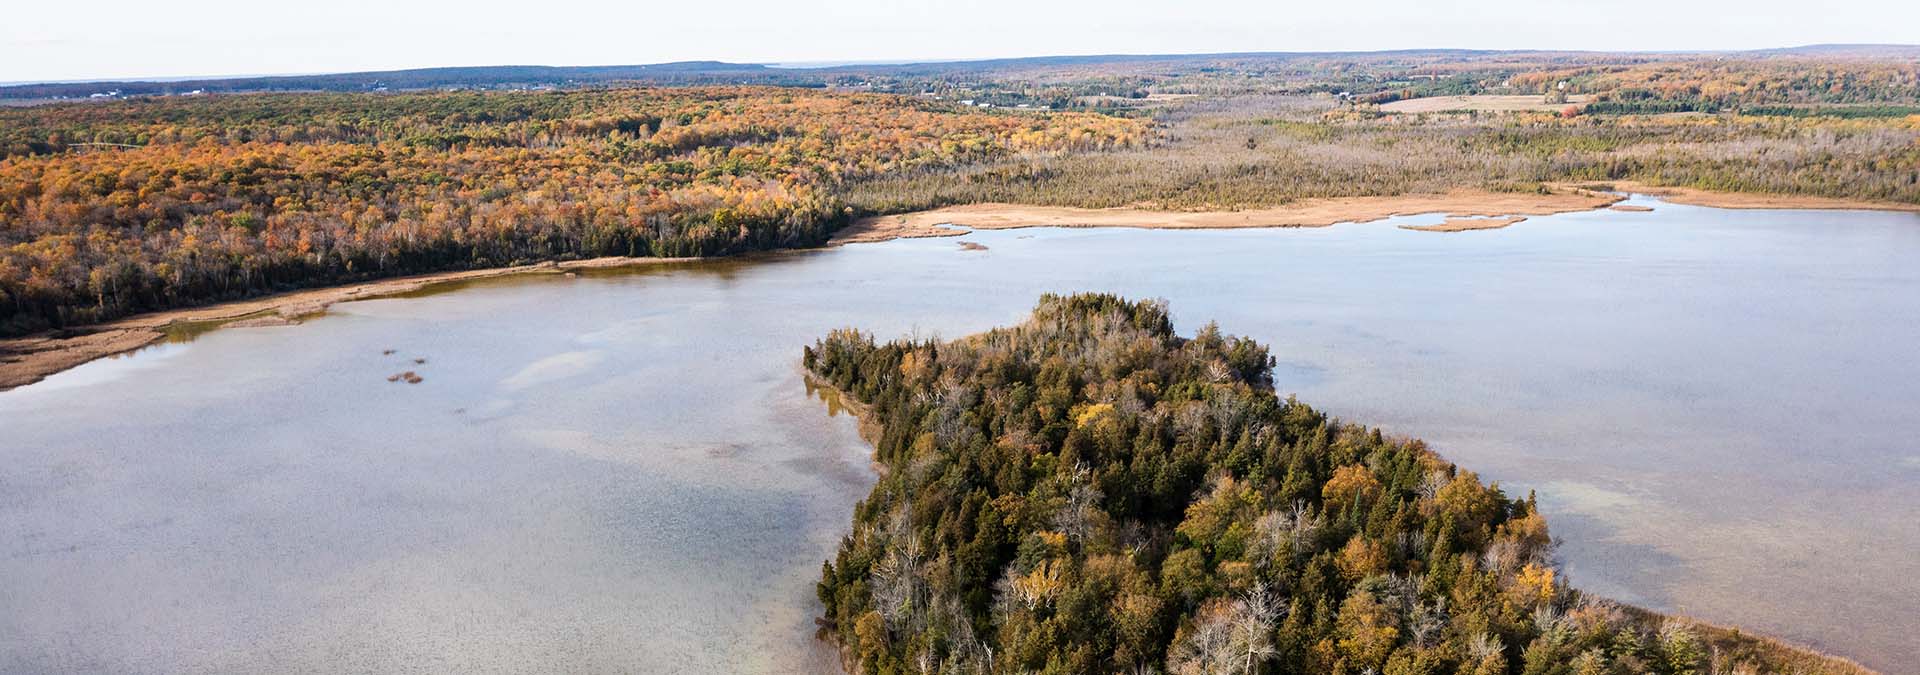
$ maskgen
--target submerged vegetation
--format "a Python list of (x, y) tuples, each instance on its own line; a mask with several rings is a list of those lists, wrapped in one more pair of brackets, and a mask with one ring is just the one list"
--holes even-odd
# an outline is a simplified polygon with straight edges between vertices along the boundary
[(1260, 673), (1690, 674), (1762, 672), (1861, 673), (1862, 668), (1740, 634), (1624, 606), (1571, 589), (1554, 562), (1554, 544), (1532, 496), (1510, 496), (1413, 441), (1329, 418), (1300, 402), (1275, 396), (1267, 348), (1209, 325), (1190, 338), (1177, 337), (1164, 304), (1085, 294), (1043, 297), (1027, 322), (954, 341), (877, 341), (854, 330), (836, 331), (805, 351), (802, 361), (815, 378), (854, 400), (870, 432), (882, 477), (855, 510), (853, 530), (821, 572), (822, 632), (836, 640), (855, 672)]

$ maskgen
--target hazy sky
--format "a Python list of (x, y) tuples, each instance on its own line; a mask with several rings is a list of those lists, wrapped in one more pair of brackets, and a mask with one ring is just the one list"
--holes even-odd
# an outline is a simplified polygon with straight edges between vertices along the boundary
[(959, 58), (1104, 53), (1179, 53), (1241, 51), (1359, 50), (1434, 47), (1651, 50), (1758, 48), (1833, 42), (1920, 42), (1920, 0), (1626, 0), (1613, 3), (1590, 0), (1314, 0), (1124, 0), (1052, 2), (1041, 0), (839, 0), (675, 0), (670, 2), (594, 0), (325, 0), (7, 0), (0, 19), (0, 82), (121, 77), (328, 72), (456, 65), (605, 65), (701, 59), (765, 62)]

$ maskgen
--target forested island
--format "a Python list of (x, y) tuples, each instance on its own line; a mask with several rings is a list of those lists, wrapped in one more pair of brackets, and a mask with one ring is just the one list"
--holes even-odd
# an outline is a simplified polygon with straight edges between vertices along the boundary
[(822, 635), (839, 643), (848, 669), (863, 673), (956, 672), (1388, 673), (1560, 674), (1865, 673), (1856, 665), (1739, 632), (1622, 605), (1572, 589), (1554, 561), (1554, 543), (1532, 495), (1512, 495), (1438, 456), (1421, 442), (1334, 419), (1274, 390), (1273, 357), (1264, 346), (1207, 325), (1190, 338), (1176, 336), (1164, 303), (1084, 294), (1043, 297), (1026, 323), (952, 341), (878, 341), (854, 329), (836, 331), (804, 350), (803, 365), (817, 382), (861, 417), (882, 477), (853, 515), (853, 528), (821, 574)]

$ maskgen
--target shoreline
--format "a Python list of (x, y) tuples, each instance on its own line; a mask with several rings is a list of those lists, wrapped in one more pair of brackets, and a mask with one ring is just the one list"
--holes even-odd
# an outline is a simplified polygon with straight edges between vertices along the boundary
[[(1306, 199), (1276, 207), (1231, 211), (1172, 211), (1132, 207), (1098, 209), (983, 203), (859, 219), (836, 233), (825, 245), (884, 242), (895, 239), (965, 236), (970, 228), (990, 230), (1036, 227), (1122, 227), (1155, 229), (1321, 228), (1338, 224), (1371, 222), (1402, 215), (1445, 213), (1447, 220), (1437, 225), (1402, 226), (1410, 231), (1449, 232), (1499, 229), (1536, 216), (1605, 209), (1634, 212), (1652, 210), (1646, 206), (1620, 205), (1632, 194), (1650, 195), (1675, 204), (1732, 209), (1790, 209), (1875, 210), (1920, 213), (1920, 205), (1802, 196), (1712, 192), (1693, 188), (1654, 186), (1633, 181), (1554, 183), (1550, 193), (1504, 193), (1464, 189), (1445, 193)], [(95, 360), (132, 352), (162, 340), (170, 329), (206, 323), (222, 327), (252, 327), (296, 324), (336, 303), (403, 295), (436, 284), (514, 275), (691, 262), (703, 258), (603, 258), (423, 274), (348, 285), (305, 289), (251, 299), (141, 314), (109, 322), (0, 340), (0, 393)]]
[(1691, 188), (1658, 186), (1632, 181), (1550, 183), (1551, 193), (1503, 193), (1466, 189), (1448, 193), (1306, 199), (1280, 206), (1246, 210), (1174, 211), (1132, 207), (1103, 208), (1058, 207), (1000, 203), (967, 204), (908, 213), (860, 218), (834, 235), (827, 245), (882, 242), (895, 239), (963, 236), (970, 229), (996, 230), (1035, 227), (1118, 227), (1164, 229), (1316, 228), (1348, 223), (1366, 223), (1397, 216), (1442, 213), (1449, 219), (1440, 225), (1406, 226), (1408, 230), (1443, 232), (1496, 229), (1524, 221), (1528, 217), (1604, 209), (1625, 212), (1649, 212), (1653, 207), (1620, 204), (1637, 193), (1675, 204), (1728, 209), (1826, 210), (1886, 211), (1920, 213), (1920, 204), (1792, 195), (1715, 192)]
[(1028, 227), (1122, 227), (1161, 229), (1316, 228), (1339, 224), (1371, 222), (1397, 216), (1442, 212), (1453, 218), (1492, 218), (1540, 216), (1605, 208), (1627, 199), (1627, 195), (1595, 191), (1573, 186), (1560, 186), (1551, 193), (1504, 193), (1467, 189), (1448, 193), (1306, 199), (1276, 207), (1231, 211), (1172, 211), (1127, 207), (1101, 209), (1035, 206), (1001, 203), (970, 204), (903, 214), (862, 218), (835, 234), (828, 245), (877, 242), (898, 239), (964, 235), (965, 231), (942, 226), (954, 225), (977, 229), (1014, 229)]
[(1653, 185), (1641, 182), (1622, 180), (1556, 184), (1555, 187), (1578, 189), (1599, 189), (1605, 187), (1624, 193), (1648, 195), (1673, 204), (1728, 209), (1829, 210), (1909, 212), (1920, 213), (1920, 204), (1799, 195), (1709, 191), (1697, 188)]
[(101, 358), (116, 356), (143, 348), (166, 338), (169, 329), (209, 323), (221, 327), (251, 327), (293, 325), (338, 303), (405, 295), (436, 284), (517, 275), (692, 262), (702, 258), (657, 258), (605, 257), (582, 260), (531, 264), (510, 267), (430, 273), (338, 286), (319, 287), (217, 304), (145, 313), (105, 323), (11, 338), (0, 338), (0, 392), (38, 382), (49, 376)]

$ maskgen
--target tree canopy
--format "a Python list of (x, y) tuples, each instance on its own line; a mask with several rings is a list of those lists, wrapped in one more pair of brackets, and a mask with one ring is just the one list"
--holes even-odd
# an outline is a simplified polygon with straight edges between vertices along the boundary
[(836, 194), (841, 182), (887, 173), (1021, 155), (1121, 147), (1142, 141), (1146, 123), (1083, 113), (995, 114), (903, 97), (757, 88), (687, 88), (474, 93), (247, 95), (0, 109), (0, 336), (296, 287), (419, 272), (598, 256), (700, 256), (817, 244), (851, 214)]
[(1027, 322), (958, 340), (877, 342), (856, 330), (838, 330), (804, 351), (803, 364), (817, 381), (850, 400), (866, 421), (882, 476), (854, 513), (852, 531), (821, 572), (822, 632), (839, 642), (849, 668), (862, 673), (957, 672), (1390, 673), (1560, 674), (1741, 672), (1735, 668), (1852, 673), (1854, 666), (1708, 626), (1668, 618), (1581, 593), (1568, 585), (1534, 496), (1512, 497), (1412, 440), (1336, 420), (1274, 390), (1268, 349), (1208, 325), (1188, 339), (1175, 335), (1164, 303), (1086, 294), (1043, 297)]

